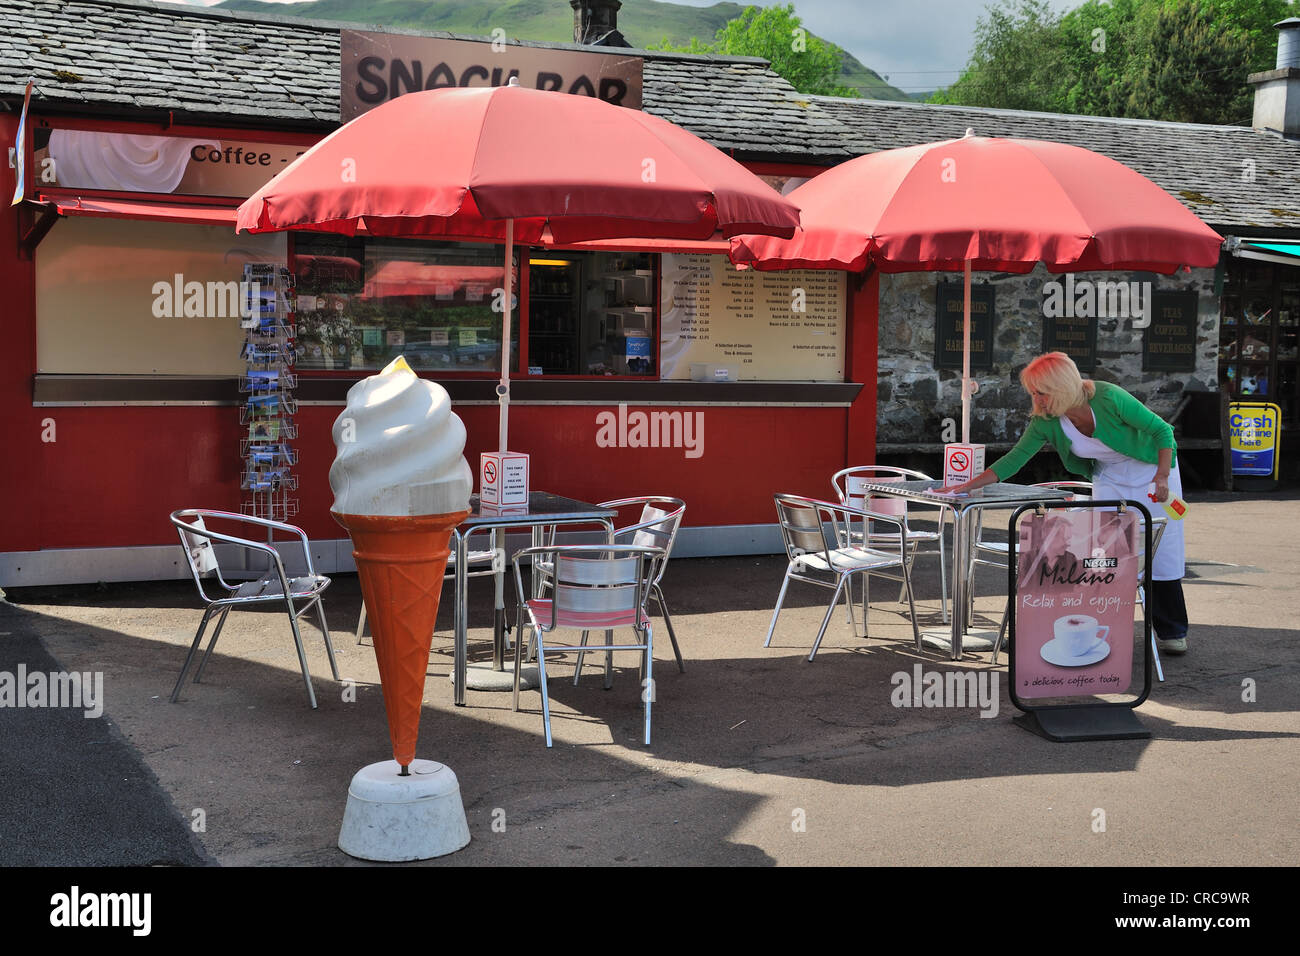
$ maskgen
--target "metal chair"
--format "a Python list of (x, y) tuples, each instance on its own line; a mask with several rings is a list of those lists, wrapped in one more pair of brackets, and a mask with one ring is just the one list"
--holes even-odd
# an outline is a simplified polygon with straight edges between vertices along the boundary
[[(1037, 483), (1033, 486), (1069, 492), (1071, 498), (1091, 498), (1093, 489), (1092, 482), (1069, 480)], [(1164, 514), (1153, 514), (1151, 518), (1152, 534), (1152, 555), (1157, 551), (1169, 519)], [(1145, 610), (1145, 591), (1147, 583), (1145, 575), (1145, 536), (1142, 538), (1143, 545), (1138, 555), (1139, 580), (1137, 590), (1137, 599)], [(996, 662), (1008, 625), (1008, 618), (1011, 611), (1011, 601), (1009, 597), (989, 661)], [(1151, 642), (1153, 657), (1159, 680), (1163, 682), (1163, 673), (1156, 638), (1153, 633)], [(1001, 567), (1006, 568), (1007, 544), (1003, 543), (1004, 562)]]
[[(943, 622), (949, 622), (947, 565), (945, 556), (944, 517), (954, 509), (937, 504), (938, 514), (937, 531), (925, 531), (914, 529), (908, 523), (909, 502), (904, 499), (867, 493), (862, 486), (868, 482), (900, 482), (906, 480), (934, 481), (931, 477), (919, 471), (891, 466), (870, 465), (843, 469), (832, 476), (832, 485), (841, 503), (902, 519), (905, 537), (910, 552), (909, 567), (919, 554), (938, 556), (940, 565), (941, 607)], [(849, 540), (841, 543), (861, 543), (864, 539), (870, 547), (890, 547), (897, 537), (893, 532), (879, 533), (865, 527), (857, 532), (850, 530)], [(922, 551), (920, 545), (937, 543), (937, 549)], [(899, 601), (903, 597), (900, 589)]]
[[(307, 535), (297, 526), (241, 514), (201, 509), (182, 509), (170, 515), (200, 595), (207, 606), (170, 698), (175, 703), (211, 616), (220, 611), (217, 625), (192, 681), (198, 683), (210, 658), (228, 614), (232, 608), (270, 602), (283, 602), (287, 611), (310, 704), (313, 710), (317, 705), (297, 620), (314, 607), (323, 638), (334, 679), (338, 681), (339, 675), (320, 595), (331, 583), (329, 578), (315, 572)], [(225, 581), (218, 563), (214, 541), (266, 555), (270, 569), (257, 580), (234, 584)], [(305, 576), (288, 578), (280, 556), (272, 542), (276, 530), (291, 533), (300, 539), (307, 571)], [(206, 520), (248, 524), (267, 531), (267, 541), (254, 541), (214, 531), (206, 527)], [(226, 592), (224, 596), (212, 597), (205, 591), (204, 575), (214, 571), (216, 584)]]
[[(615, 529), (609, 537), (609, 543), (661, 548), (664, 552), (664, 559), (659, 565), (658, 574), (650, 586), (650, 593), (664, 619), (679, 671), (684, 674), (684, 664), (667, 605), (662, 592), (661, 583), (685, 510), (685, 503), (680, 499), (663, 496), (639, 496), (598, 503), (598, 507), (619, 509), (640, 505), (642, 509), (636, 523)], [(575, 686), (580, 678), (585, 656), (580, 651), (575, 669), (574, 680)], [(542, 573), (549, 574), (549, 570), (542, 564)], [(610, 668), (607, 654), (607, 681)], [(612, 636), (608, 631), (606, 637), (608, 643)]]
[[(524, 628), (531, 629), (538, 665), (546, 746), (552, 747), (546, 654), (583, 653), (584, 644), (547, 644), (547, 636), (562, 630), (580, 631), (584, 639), (589, 631), (631, 627), (641, 640), (635, 644), (605, 645), (605, 652), (637, 650), (642, 652), (641, 675), (643, 688), (645, 743), (650, 744), (651, 707), (654, 697), (653, 666), (653, 632), (645, 602), (667, 556), (662, 548), (609, 544), (597, 545), (532, 547), (518, 551), (513, 560), (519, 605), (518, 634), (514, 649), (514, 685), (513, 710), (518, 711), (522, 659), (525, 654)], [(520, 569), (521, 559), (550, 564), (552, 597), (529, 599), (525, 591)]]
[[(788, 586), (792, 579), (831, 589), (834, 594), (828, 606), (808, 659), (813, 661), (840, 596), (854, 574), (879, 574), (887, 568), (898, 567), (902, 575), (880, 574), (890, 580), (901, 581), (907, 597), (916, 646), (920, 651), (921, 639), (917, 624), (904, 535), (904, 522), (893, 516), (800, 496), (777, 494), (774, 499), (789, 563), (764, 645), (770, 645)], [(849, 521), (868, 519), (894, 525), (898, 529), (893, 538), (897, 543), (887, 550), (840, 543), (847, 540)], [(867, 634), (867, 595), (864, 590), (864, 638)], [(850, 622), (857, 636), (851, 599), (848, 603)], [(824, 523), (827, 519), (833, 525), (829, 537)]]
[[(479, 567), (479, 570), (467, 570), (466, 578), (490, 576), (504, 574), (506, 561), (504, 548), (495, 548), (468, 552), (467, 568)], [(356, 642), (359, 646), (363, 641), (367, 615), (367, 610), (363, 600), (356, 628)], [(443, 581), (454, 579), (455, 575), (456, 551), (453, 546), (450, 551)]]

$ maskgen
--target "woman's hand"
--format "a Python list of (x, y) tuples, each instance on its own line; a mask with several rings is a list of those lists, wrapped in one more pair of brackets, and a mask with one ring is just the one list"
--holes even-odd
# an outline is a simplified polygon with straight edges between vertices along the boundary
[(1168, 481), (1168, 475), (1157, 474), (1154, 479), (1154, 500), (1158, 502), (1163, 502), (1167, 500), (1169, 496)]

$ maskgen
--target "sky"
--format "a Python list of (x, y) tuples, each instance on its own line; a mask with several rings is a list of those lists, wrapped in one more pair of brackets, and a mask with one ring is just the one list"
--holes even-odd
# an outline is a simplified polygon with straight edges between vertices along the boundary
[[(976, 24), (987, 3), (983, 0), (793, 0), (796, 13), (811, 32), (844, 48), (866, 66), (887, 77), (891, 84), (907, 92), (932, 90), (956, 81), (968, 58)], [(1065, 11), (1078, 5), (1081, 0), (1048, 0), (1054, 10)], [(684, 5), (703, 7), (712, 6), (717, 0), (674, 0)], [(735, 0), (760, 6), (770, 6), (790, 0)], [(210, 5), (218, 0), (198, 0), (203, 5)], [(639, 0), (623, 0), (625, 7)]]

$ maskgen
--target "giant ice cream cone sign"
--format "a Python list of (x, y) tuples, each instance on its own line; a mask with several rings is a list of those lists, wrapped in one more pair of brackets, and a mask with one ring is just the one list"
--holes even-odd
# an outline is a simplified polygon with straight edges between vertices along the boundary
[(329, 477), (336, 498), (331, 513), (350, 535), (375, 646), (394, 758), (405, 769), (414, 759), (431, 638), (435, 624), (452, 531), (467, 515), (473, 473), (463, 456), (466, 432), (443, 387), (415, 375), (402, 357), (349, 389), (346, 408), (333, 425), (336, 456)]

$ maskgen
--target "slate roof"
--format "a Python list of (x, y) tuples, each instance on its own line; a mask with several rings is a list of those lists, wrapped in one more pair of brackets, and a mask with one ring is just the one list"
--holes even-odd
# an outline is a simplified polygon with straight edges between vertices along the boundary
[[(761, 59), (631, 51), (643, 57), (643, 109), (685, 127), (720, 148), (744, 158), (832, 164), (868, 152), (960, 136), (970, 126), (980, 134), (1055, 140), (1094, 149), (1143, 173), (1220, 230), (1281, 229), (1300, 233), (1300, 146), (1271, 133), (1240, 128), (800, 95)], [(339, 30), (351, 28), (413, 33), (379, 26), (249, 14), (135, 0), (0, 0), (0, 100), (16, 101), (29, 75), (37, 79), (34, 103), (41, 109), (136, 115), (172, 111), (179, 123), (330, 130), (339, 124)], [(588, 49), (574, 44), (524, 43), (520, 45), (558, 49)]]
[(907, 103), (815, 97), (816, 103), (846, 126), (846, 144), (857, 154), (959, 137), (970, 127), (979, 135), (1047, 140), (1085, 147), (1119, 161), (1154, 181), (1212, 226), (1240, 229), (1252, 228), (1300, 230), (1300, 146), (1274, 133), (1236, 127)]
[[(29, 75), (35, 75), (38, 92), (32, 97), (41, 107), (176, 111), (177, 121), (330, 129), (339, 123), (339, 29), (369, 29), (446, 38), (453, 34), (409, 31), (354, 23), (294, 19), (131, 0), (0, 0), (0, 98), (20, 96)], [(703, 56), (632, 51), (643, 56), (643, 109), (683, 126), (717, 146), (749, 156), (835, 162), (853, 155), (842, 146), (843, 128), (758, 58)], [(574, 50), (591, 49), (574, 45), (524, 42), (524, 46)]]

